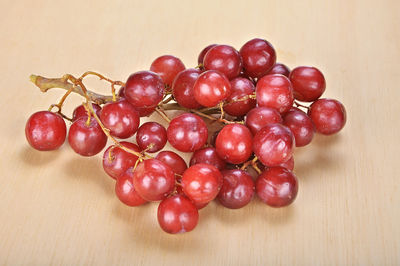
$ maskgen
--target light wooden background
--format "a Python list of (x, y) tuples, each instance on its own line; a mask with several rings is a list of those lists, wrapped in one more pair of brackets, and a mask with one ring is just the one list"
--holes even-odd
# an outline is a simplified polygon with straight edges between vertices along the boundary
[[(399, 169), (400, 91), (400, 2), (363, 0), (315, 1), (142, 1), (22, 1), (0, 0), (0, 35), (0, 125), (0, 264), (54, 265), (151, 265), (400, 265), (400, 173)], [(272, 209), (256, 201), (241, 210), (233, 211), (225, 209), (214, 203), (200, 212), (200, 223), (194, 232), (183, 235), (173, 236), (162, 232), (156, 221), (156, 203), (134, 209), (122, 205), (113, 194), (113, 181), (103, 173), (100, 157), (86, 159), (74, 154), (67, 144), (57, 151), (41, 153), (30, 148), (25, 140), (24, 131), (25, 122), (31, 113), (44, 109), (61, 98), (61, 91), (55, 90), (44, 95), (28, 81), (29, 74), (33, 73), (56, 77), (66, 73), (78, 75), (87, 70), (96, 70), (116, 79), (125, 80), (130, 73), (148, 68), (154, 58), (163, 54), (173, 54), (181, 58), (188, 67), (195, 67), (199, 50), (211, 43), (230, 44), (239, 49), (242, 44), (253, 37), (267, 38), (278, 50), (278, 60), (292, 67), (299, 65), (315, 65), (323, 71), (327, 80), (326, 97), (335, 97), (346, 105), (349, 122), (339, 135), (331, 137), (318, 136), (312, 144), (295, 152), (295, 172), (299, 179), (300, 187), (298, 198), (292, 206), (282, 209)], [(74, 95), (65, 106), (68, 113), (82, 100)], [(108, 90), (100, 82), (91, 80), (90, 85), (102, 91)]]

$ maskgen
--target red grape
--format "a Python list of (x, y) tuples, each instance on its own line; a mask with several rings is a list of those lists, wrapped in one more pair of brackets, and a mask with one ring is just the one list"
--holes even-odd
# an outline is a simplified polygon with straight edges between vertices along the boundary
[(293, 171), (294, 167), (294, 159), (292, 155), (289, 160), (285, 162), (280, 164), (279, 166), (287, 169), (291, 171)]
[[(148, 116), (153, 113), (156, 107), (157, 106), (152, 106), (154, 107), (135, 107), (135, 108), (138, 112), (141, 118), (142, 117)], [(119, 99), (123, 99), (125, 98), (124, 87), (121, 87), (119, 91), (118, 92), (118, 96), (121, 98)]]
[[(84, 106), (82, 105), (80, 105), (74, 109), (73, 114), (72, 121), (76, 121), (78, 119), (82, 117), (88, 117), (88, 114)], [(92, 104), (92, 106), (94, 110), (95, 111), (97, 116), (100, 116), (101, 110), (102, 109), (99, 105), (95, 104)]]
[(242, 69), (242, 60), (240, 55), (238, 51), (232, 47), (227, 45), (218, 45), (211, 48), (206, 54), (203, 60), (203, 65), (206, 70), (216, 70), (222, 73), (229, 79), (237, 77), (240, 73)]
[[(122, 149), (122, 148), (113, 145), (108, 147), (103, 156), (103, 167), (105, 171), (108, 175), (114, 179), (118, 178), (126, 172), (129, 168), (134, 166), (138, 158), (137, 156)], [(121, 145), (136, 152), (140, 152), (140, 148), (135, 144), (128, 142), (122, 141), (124, 142), (120, 142)]]
[(46, 151), (55, 150), (59, 148), (64, 142), (66, 137), (66, 125), (62, 117), (58, 114), (47, 111), (41, 111), (35, 113), (31, 115), (26, 124), (25, 131), (26, 138), (29, 144), (34, 148), (41, 151)]
[(77, 120), (73, 122), (69, 130), (68, 137), (68, 141), (72, 149), (77, 153), (83, 156), (92, 156), (98, 154), (105, 146), (107, 142), (107, 137), (98, 123), (93, 117), (92, 117), (88, 126), (86, 117), (82, 117)]
[(287, 77), (289, 77), (290, 71), (290, 69), (285, 65), (281, 63), (276, 63), (268, 73), (268, 75), (275, 74), (279, 74), (283, 75)]
[(224, 169), (226, 164), (225, 161), (220, 158), (217, 153), (215, 148), (211, 147), (207, 147), (198, 150), (194, 152), (191, 158), (190, 162), (190, 166), (200, 163), (203, 163), (212, 165), (216, 167), (220, 171)]
[(245, 125), (251, 130), (253, 134), (256, 134), (262, 128), (268, 124), (275, 123), (282, 123), (282, 118), (279, 112), (275, 109), (267, 107), (258, 107), (249, 111), (245, 119)]
[(218, 45), (216, 44), (212, 44), (210, 45), (209, 45), (203, 49), (200, 53), (198, 57), (198, 64), (203, 64), (203, 61), (206, 54), (210, 49)]
[(185, 152), (192, 152), (204, 146), (207, 141), (208, 135), (208, 131), (207, 127), (205, 123), (201, 118), (196, 115), (189, 113), (185, 113), (176, 117), (171, 121), (167, 130), (167, 136), (168, 140), (173, 147), (180, 151)]
[(300, 101), (311, 102), (316, 100), (322, 95), (325, 90), (326, 85), (324, 76), (316, 67), (301, 66), (296, 68), (292, 70), (289, 77), (293, 87), (294, 93), (294, 97)]
[(195, 205), (188, 199), (183, 195), (178, 194), (165, 199), (159, 204), (157, 216), (160, 227), (166, 232), (172, 234), (182, 233), (191, 231), (197, 226), (199, 216), (198, 211)]
[(209, 70), (202, 73), (198, 78), (195, 83), (193, 88), (195, 100), (200, 104), (206, 107), (212, 107), (216, 105), (227, 98), (231, 93), (231, 85), (228, 79), (221, 73), (217, 71), (213, 70)]
[(282, 75), (276, 74), (265, 76), (258, 81), (256, 87), (256, 92), (257, 102), (258, 106), (265, 107), (269, 107), (277, 109), (281, 114), (287, 112), (292, 106), (294, 101), (293, 94), (293, 90), (289, 79)]
[(219, 133), (216, 140), (216, 149), (219, 156), (226, 161), (230, 163), (239, 164), (245, 162), (252, 154), (252, 147), (253, 143), (251, 131), (246, 126), (239, 124), (230, 124), (223, 127)]
[(241, 100), (246, 96), (253, 95), (255, 88), (253, 83), (248, 79), (239, 77), (230, 81), (231, 85), (231, 89), (232, 93), (230, 95), (227, 99), (228, 103), (224, 105), (224, 109), (227, 114), (234, 116), (241, 116), (245, 115), (252, 109), (256, 106), (256, 99), (251, 99)]
[(196, 109), (202, 107), (194, 98), (194, 89), (193, 91), (194, 84), (202, 71), (195, 69), (186, 69), (178, 74), (175, 79), (172, 86), (172, 91), (174, 98), (179, 105), (186, 108), (192, 109)]
[(106, 104), (103, 108), (100, 115), (100, 119), (106, 128), (110, 129), (110, 134), (116, 137), (124, 139), (132, 136), (137, 130), (139, 126), (140, 120), (139, 114), (131, 104), (123, 99), (116, 102), (111, 102)]
[(120, 201), (127, 205), (132, 207), (141, 205), (147, 202), (147, 201), (140, 197), (133, 185), (133, 168), (129, 168), (122, 176), (118, 177), (118, 178), (115, 185), (115, 192)]
[(217, 195), (219, 191), (222, 184), (222, 175), (220, 171), (215, 167), (211, 165), (207, 164), (195, 164), (187, 169), (184, 173), (182, 179), (182, 187), (183, 191), (191, 200), (197, 204), (203, 204), (209, 202), (214, 199)]
[(133, 177), (133, 183), (136, 190), (139, 195), (144, 199), (148, 201), (158, 201), (162, 200), (168, 196), (169, 194), (173, 192), (175, 185), (175, 176), (173, 170), (167, 165), (160, 161), (156, 159), (147, 159), (138, 164), (134, 172)]
[[(146, 152), (153, 153), (158, 151), (162, 149), (165, 145), (167, 141), (167, 135), (166, 130), (163, 126), (158, 123), (154, 122), (148, 122), (141, 125), (138, 130), (136, 136), (136, 140), (139, 146), (142, 150), (146, 150)], [(149, 146), (151, 145), (153, 146), (150, 149)]]
[(295, 142), (293, 135), (289, 128), (279, 124), (268, 124), (255, 134), (253, 141), (253, 150), (258, 158), (264, 165), (269, 166), (276, 166), (289, 160), (292, 155)]
[(235, 209), (242, 208), (250, 202), (253, 197), (255, 189), (255, 186), (251, 176), (246, 172), (242, 170), (237, 169), (233, 170), (228, 170), (222, 171), (223, 179), (223, 184), (220, 191), (218, 195), (218, 199), (220, 203), (224, 206), (228, 208)]
[(256, 192), (259, 197), (263, 202), (272, 207), (283, 207), (288, 205), (292, 203), (295, 199), (297, 195), (298, 189), (298, 182), (296, 176), (290, 171), (284, 168), (280, 167), (271, 167), (266, 170), (260, 174), (256, 181)]
[(141, 71), (130, 75), (125, 85), (124, 93), (127, 100), (136, 108), (147, 108), (154, 107), (163, 99), (164, 93), (164, 85), (162, 79), (156, 73), (149, 71)]
[(308, 114), (313, 122), (316, 128), (317, 132), (325, 135), (329, 135), (334, 134), (340, 131), (344, 126), (346, 122), (346, 111), (343, 105), (339, 101), (332, 99), (319, 99), (312, 104), (309, 109)]
[(296, 147), (300, 147), (304, 146), (308, 144), (312, 141), (314, 134), (315, 130), (314, 125), (309, 116), (298, 108), (292, 107), (283, 117), (283, 124), (289, 128), (292, 132), (294, 136), (295, 140)]
[(159, 57), (153, 61), (151, 65), (150, 70), (158, 74), (162, 79), (164, 83), (165, 84), (170, 87), (172, 84), (177, 74), (182, 71), (185, 70), (185, 66), (182, 61), (178, 58), (171, 55), (165, 55)]
[(246, 42), (240, 50), (240, 54), (242, 58), (243, 62), (243, 66), (246, 74), (247, 75), (253, 78), (260, 78), (264, 76), (271, 70), (274, 65), (276, 61), (276, 54), (274, 49), (272, 45), (268, 41), (261, 39), (256, 38)]
[(156, 157), (156, 158), (167, 165), (173, 170), (175, 174), (182, 175), (183, 173), (187, 168), (186, 162), (179, 155), (174, 152), (170, 151), (161, 151)]

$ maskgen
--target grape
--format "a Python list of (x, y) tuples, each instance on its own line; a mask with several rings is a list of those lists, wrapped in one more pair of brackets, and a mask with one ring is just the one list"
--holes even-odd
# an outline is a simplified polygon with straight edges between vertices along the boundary
[(192, 152), (204, 146), (207, 141), (208, 135), (208, 130), (206, 125), (202, 119), (196, 115), (188, 113), (184, 113), (171, 120), (170, 124), (167, 130), (167, 136), (168, 140), (173, 147), (180, 151), (185, 152)]
[(187, 169), (184, 173), (182, 179), (182, 187), (184, 194), (190, 198), (194, 203), (199, 204), (204, 204), (209, 202), (214, 199), (217, 195), (221, 187), (222, 183), (222, 175), (220, 171), (215, 167), (211, 165), (207, 164), (195, 164)]
[(175, 79), (172, 86), (172, 92), (175, 99), (178, 104), (183, 107), (191, 109), (196, 109), (202, 107), (194, 98), (194, 89), (193, 91), (194, 84), (202, 71), (195, 69), (186, 69), (178, 74)]
[(115, 185), (115, 192), (120, 201), (127, 205), (132, 207), (137, 206), (139, 206), (147, 202), (147, 201), (140, 197), (133, 185), (133, 168), (129, 168), (122, 176), (118, 177), (118, 178)]
[(276, 74), (264, 76), (257, 82), (256, 89), (257, 105), (261, 107), (269, 107), (277, 109), (281, 114), (287, 112), (292, 106), (294, 101), (293, 94), (293, 90), (289, 79), (282, 75)]
[(256, 38), (251, 40), (244, 44), (240, 50), (240, 54), (242, 58), (244, 70), (246, 74), (252, 78), (260, 78), (264, 76), (271, 70), (274, 65), (276, 61), (276, 54), (274, 49), (268, 41), (261, 39)]
[[(146, 150), (146, 152), (153, 153), (161, 150), (165, 145), (167, 141), (167, 134), (166, 130), (163, 126), (158, 123), (154, 122), (148, 122), (141, 125), (138, 130), (136, 136), (136, 140), (139, 146), (142, 150)], [(149, 148), (151, 144), (152, 148)]]
[[(134, 166), (138, 158), (137, 156), (122, 149), (122, 148), (112, 145), (104, 152), (102, 164), (105, 171), (108, 175), (114, 179), (118, 178), (126, 172), (129, 168)], [(125, 147), (136, 152), (141, 152), (140, 148), (135, 144), (128, 142), (123, 141), (119, 143)]]
[(208, 107), (212, 107), (216, 105), (230, 96), (231, 92), (231, 85), (228, 79), (221, 73), (217, 71), (213, 70), (209, 70), (204, 72), (199, 76), (194, 85), (194, 96), (196, 101), (203, 106)]
[(178, 73), (179, 73), (184, 70), (185, 70), (185, 66), (182, 61), (178, 58), (171, 55), (165, 55), (159, 57), (152, 62), (150, 69), (151, 71), (156, 73), (160, 76), (163, 81), (165, 85), (171, 87), (174, 80)]
[(148, 159), (138, 164), (134, 172), (133, 177), (133, 183), (136, 190), (139, 195), (144, 199), (148, 201), (159, 201), (165, 199), (169, 194), (173, 192), (175, 185), (175, 177), (174, 173), (170, 167), (162, 162), (156, 159)]
[(175, 174), (182, 175), (183, 173), (187, 168), (186, 162), (179, 155), (174, 152), (170, 151), (161, 151), (156, 157), (156, 158), (167, 165), (173, 170)]
[(93, 117), (90, 120), (89, 126), (87, 123), (87, 118), (81, 117), (73, 122), (70, 128), (68, 135), (68, 141), (72, 149), (77, 153), (83, 156), (92, 156), (98, 154), (105, 146), (107, 142), (107, 137), (98, 123)]
[(253, 134), (255, 134), (265, 126), (268, 124), (275, 123), (282, 123), (282, 118), (279, 112), (275, 109), (267, 107), (258, 107), (249, 111), (245, 119), (245, 125), (251, 130)]
[(232, 93), (230, 95), (227, 99), (228, 104), (224, 104), (224, 111), (228, 114), (234, 116), (241, 116), (245, 115), (252, 109), (256, 106), (256, 100), (252, 99), (240, 100), (245, 97), (251, 95), (255, 92), (255, 88), (253, 83), (248, 79), (239, 77), (230, 81), (231, 85), (231, 89)]
[(221, 204), (226, 207), (232, 209), (236, 209), (241, 208), (248, 204), (252, 200), (255, 190), (255, 186), (251, 176), (247, 172), (237, 169), (232, 170), (228, 170), (222, 171), (223, 179), (223, 184), (220, 191), (218, 195), (218, 199)]
[(204, 68), (207, 70), (216, 70), (224, 74), (228, 79), (232, 79), (238, 76), (242, 69), (242, 60), (240, 55), (238, 51), (232, 47), (227, 45), (216, 45), (209, 50), (205, 55), (203, 62)]
[(290, 80), (292, 83), (295, 98), (301, 101), (310, 102), (317, 100), (322, 95), (325, 90), (326, 85), (324, 76), (316, 67), (301, 66), (296, 68), (292, 70), (289, 76)]
[(41, 111), (35, 113), (31, 115), (26, 124), (25, 131), (26, 138), (29, 144), (34, 148), (41, 151), (46, 151), (55, 150), (59, 148), (64, 142), (66, 137), (66, 126), (64, 121), (62, 117), (58, 114), (47, 111)]
[(198, 64), (203, 64), (203, 60), (207, 52), (212, 48), (218, 45), (216, 44), (212, 44), (210, 45), (209, 45), (203, 49), (200, 53), (198, 57)]
[[(83, 105), (80, 105), (74, 109), (73, 114), (72, 120), (73, 122), (82, 117), (88, 118), (88, 114), (87, 111)], [(98, 117), (99, 115), (100, 117), (101, 109), (102, 109), (100, 106), (96, 104), (92, 104), (93, 109)]]
[(319, 99), (313, 103), (310, 107), (308, 114), (313, 122), (316, 128), (317, 132), (325, 135), (329, 135), (334, 134), (340, 131), (344, 126), (346, 122), (346, 111), (343, 105), (339, 101), (331, 99)]
[(163, 200), (159, 205), (158, 210), (157, 216), (160, 227), (166, 232), (172, 234), (182, 233), (191, 231), (197, 226), (199, 216), (198, 211), (195, 205), (188, 199), (184, 196), (178, 194)]
[(207, 148), (200, 149), (194, 152), (191, 158), (190, 162), (190, 166), (200, 163), (203, 163), (212, 165), (216, 167), (220, 171), (224, 169), (226, 164), (225, 161), (220, 158), (217, 153), (215, 148), (211, 147), (205, 147)]
[(130, 75), (126, 82), (124, 91), (125, 97), (135, 108), (147, 108), (154, 107), (163, 99), (164, 93), (164, 85), (162, 79), (156, 73), (149, 71), (141, 71)]
[(131, 137), (137, 130), (139, 126), (140, 120), (139, 114), (131, 104), (123, 99), (116, 102), (112, 102), (105, 105), (102, 110), (100, 115), (100, 119), (104, 126), (110, 130), (110, 134), (114, 136), (119, 138), (124, 139)]
[(290, 71), (290, 69), (285, 65), (281, 63), (276, 63), (268, 73), (268, 75), (275, 74), (279, 74), (283, 75), (287, 77), (289, 77)]
[(295, 140), (296, 147), (300, 147), (304, 146), (308, 144), (312, 141), (314, 135), (315, 129), (314, 125), (309, 116), (298, 108), (292, 107), (283, 117), (283, 124), (289, 128), (292, 132), (294, 136)]
[(272, 207), (283, 207), (288, 205), (292, 203), (295, 199), (297, 195), (298, 189), (298, 182), (296, 177), (293, 173), (286, 169), (282, 167), (271, 167), (266, 170), (262, 173), (258, 177), (255, 184), (256, 188), (256, 192), (258, 196), (263, 202)]
[(230, 124), (223, 127), (223, 128), (219, 133), (216, 140), (216, 149), (219, 156), (227, 162), (235, 164), (239, 164), (244, 162), (249, 159), (252, 153), (252, 146), (253, 144), (252, 135), (250, 131), (246, 126), (238, 124)]
[(294, 137), (290, 129), (282, 125), (278, 124), (268, 124), (255, 134), (253, 141), (253, 150), (255, 154), (262, 163), (267, 166), (276, 166), (289, 160), (292, 155), (293, 151), (293, 147), (295, 143)]

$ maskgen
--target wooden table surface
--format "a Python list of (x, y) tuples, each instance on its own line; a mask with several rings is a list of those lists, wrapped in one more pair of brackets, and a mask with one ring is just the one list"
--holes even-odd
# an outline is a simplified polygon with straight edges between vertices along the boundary
[[(115, 265), (329, 265), (400, 265), (400, 259), (399, 117), (400, 79), (400, 1), (345, 0), (333, 1), (191, 1), (45, 1), (21, 1), (1, 0), (0, 33), (0, 82), (2, 93), (0, 100), (0, 145), (2, 153), (0, 161), (0, 265)], [(125, 80), (130, 73), (148, 68), (153, 59), (162, 54), (175, 54), (189, 67), (195, 67), (199, 50), (211, 43), (230, 44), (239, 49), (243, 43), (254, 37), (267, 38), (278, 51), (278, 60), (291, 66), (312, 65), (322, 69), (327, 81), (326, 97), (337, 98), (346, 105), (348, 116), (347, 125), (340, 134), (330, 137), (317, 136), (311, 145), (295, 151), (295, 173), (299, 179), (299, 194), (294, 204), (288, 208), (272, 209), (256, 200), (241, 210), (228, 210), (214, 203), (200, 212), (200, 222), (193, 232), (182, 235), (168, 235), (158, 227), (156, 216), (157, 204), (153, 203), (139, 208), (129, 208), (120, 203), (114, 194), (114, 182), (103, 172), (100, 157), (80, 158), (65, 143), (60, 150), (52, 152), (38, 152), (29, 147), (24, 137), (24, 126), (29, 115), (58, 101), (62, 94), (59, 89), (43, 94), (28, 81), (31, 73), (54, 77), (67, 73), (78, 75), (87, 70), (96, 70), (116, 79)], [(82, 99), (75, 95), (69, 99), (65, 109), (68, 114)], [(93, 78), (89, 85), (105, 93), (109, 88)], [(152, 120), (160, 120), (155, 114)]]

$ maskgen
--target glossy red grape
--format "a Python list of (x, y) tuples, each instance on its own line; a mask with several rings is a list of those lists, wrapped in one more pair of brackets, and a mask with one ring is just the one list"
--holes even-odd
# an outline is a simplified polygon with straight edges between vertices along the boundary
[(216, 44), (212, 44), (210, 45), (209, 45), (203, 49), (200, 53), (198, 57), (198, 64), (203, 64), (203, 61), (206, 54), (210, 49), (218, 45)]
[[(157, 106), (152, 106), (154, 107), (135, 107), (135, 108), (138, 112), (141, 118), (142, 117), (143, 117), (151, 115), (154, 111), (156, 107)], [(120, 97), (120, 99), (126, 98), (125, 97), (124, 87), (121, 87), (118, 92), (118, 96)]]
[(291, 171), (293, 171), (294, 167), (294, 158), (292, 155), (289, 160), (285, 162), (280, 164), (279, 166), (287, 169)]
[(186, 108), (192, 109), (196, 109), (202, 107), (194, 98), (194, 89), (193, 91), (194, 84), (201, 72), (200, 70), (196, 69), (186, 69), (178, 74), (175, 79), (172, 86), (172, 91), (174, 98), (179, 105)]
[(182, 175), (185, 170), (187, 169), (187, 165), (183, 158), (174, 152), (170, 151), (163, 151), (159, 153), (158, 153), (156, 157), (154, 157), (169, 166), (174, 172), (175, 173), (179, 175)]
[(275, 123), (282, 123), (282, 118), (279, 112), (275, 109), (267, 107), (258, 107), (249, 111), (245, 119), (245, 125), (250, 129), (253, 134), (255, 134), (262, 128), (268, 124)]
[(244, 44), (240, 50), (240, 54), (242, 58), (243, 62), (243, 66), (246, 74), (247, 75), (253, 78), (260, 78), (264, 76), (271, 70), (274, 65), (276, 61), (276, 53), (272, 45), (268, 41), (261, 39), (256, 38), (251, 40)]
[(245, 162), (252, 154), (252, 144), (253, 146), (252, 134), (249, 129), (245, 126), (240, 124), (230, 124), (223, 127), (219, 133), (216, 140), (216, 149), (219, 156), (226, 161), (233, 164), (239, 164)]
[(253, 83), (248, 79), (239, 77), (230, 81), (231, 85), (231, 92), (230, 96), (226, 100), (228, 103), (224, 105), (224, 111), (228, 114), (234, 116), (241, 116), (245, 115), (252, 109), (256, 106), (256, 100), (252, 99), (240, 100), (245, 97), (251, 95), (255, 92), (255, 87)]
[[(113, 145), (108, 147), (106, 151), (104, 152), (102, 164), (104, 169), (106, 173), (114, 179), (118, 178), (126, 172), (129, 168), (134, 166), (138, 158), (137, 156), (122, 149), (122, 148)], [(135, 144), (128, 142), (123, 141), (119, 143), (125, 147), (136, 152), (141, 152), (140, 148)]]
[(204, 146), (207, 141), (208, 135), (208, 131), (207, 127), (205, 123), (201, 118), (196, 115), (189, 113), (185, 113), (176, 117), (171, 121), (167, 130), (167, 136), (168, 140), (173, 147), (180, 151), (185, 152), (192, 152)]
[(325, 79), (322, 73), (318, 69), (314, 67), (305, 66), (301, 66), (292, 70), (289, 76), (291, 82), (293, 87), (294, 93), (294, 97), (300, 101), (311, 102), (317, 100), (322, 95), (325, 90), (326, 84)]
[(289, 77), (290, 71), (290, 69), (285, 65), (281, 63), (276, 63), (268, 73), (268, 75), (273, 74), (279, 74), (283, 75), (287, 77)]
[(339, 101), (332, 99), (319, 99), (312, 104), (309, 109), (308, 114), (313, 122), (317, 131), (318, 132), (325, 135), (329, 135), (334, 134), (340, 131), (344, 126), (346, 122), (346, 111), (344, 106)]
[(173, 171), (169, 166), (162, 162), (156, 159), (147, 159), (138, 164), (134, 172), (133, 179), (133, 183), (136, 190), (140, 196), (144, 199), (148, 201), (158, 201), (162, 200), (168, 196), (169, 194), (173, 192), (175, 185), (175, 175)]
[(314, 134), (315, 130), (314, 125), (309, 116), (298, 108), (292, 107), (283, 117), (283, 124), (289, 128), (292, 132), (294, 136), (295, 140), (296, 147), (300, 147), (304, 146), (308, 144), (312, 141)]
[(228, 170), (222, 171), (223, 179), (223, 184), (217, 198), (222, 205), (228, 208), (235, 209), (241, 208), (248, 204), (252, 200), (255, 190), (255, 186), (251, 176), (246, 172), (242, 170), (236, 169), (234, 170)]
[(153, 153), (158, 151), (162, 149), (165, 145), (167, 141), (167, 133), (165, 128), (161, 124), (154, 122), (146, 122), (140, 126), (138, 130), (136, 135), (136, 139), (137, 143), (142, 150), (146, 150), (146, 152)]
[(185, 70), (185, 66), (182, 61), (178, 58), (174, 56), (170, 55), (165, 55), (159, 57), (155, 59), (151, 65), (150, 70), (156, 73), (161, 77), (163, 81), (167, 86), (171, 87), (174, 80), (178, 73), (184, 70)]
[(240, 55), (238, 51), (232, 47), (227, 45), (218, 45), (211, 48), (206, 54), (203, 61), (204, 68), (207, 70), (216, 70), (222, 73), (229, 79), (237, 77), (240, 73), (242, 69), (242, 60)]
[(92, 117), (88, 126), (87, 121), (87, 117), (82, 117), (77, 120), (73, 122), (69, 130), (68, 136), (68, 140), (69, 144), (74, 151), (79, 154), (83, 156), (92, 156), (98, 154), (105, 146), (107, 142), (107, 137), (104, 133), (97, 121)]
[(272, 167), (267, 169), (262, 173), (259, 176), (256, 181), (256, 192), (259, 197), (263, 202), (272, 207), (283, 207), (288, 205), (292, 203), (295, 199), (297, 195), (298, 189), (298, 182), (296, 176), (290, 171), (284, 168), (280, 167)]
[(31, 115), (26, 124), (25, 131), (26, 138), (29, 144), (34, 148), (41, 151), (46, 151), (58, 149), (64, 142), (66, 137), (66, 125), (62, 117), (58, 114), (47, 111), (41, 111), (35, 113)]
[(231, 92), (231, 85), (228, 79), (221, 73), (217, 71), (213, 70), (209, 70), (202, 73), (198, 78), (195, 83), (193, 88), (195, 100), (200, 104), (206, 107), (212, 107), (216, 105), (230, 96)]
[(139, 114), (133, 106), (129, 102), (124, 99), (117, 101), (108, 103), (104, 105), (100, 115), (100, 119), (106, 128), (110, 129), (110, 134), (116, 137), (123, 139), (131, 137), (137, 130), (139, 126), (140, 120)]
[(187, 169), (184, 173), (182, 179), (182, 187), (183, 191), (191, 200), (197, 204), (204, 204), (209, 202), (214, 199), (217, 195), (221, 187), (222, 183), (222, 175), (220, 171), (215, 167), (211, 165), (207, 164), (195, 164)]
[(136, 190), (135, 189), (133, 183), (133, 168), (129, 168), (123, 175), (119, 177), (118, 178), (115, 185), (115, 192), (120, 201), (127, 205), (132, 207), (137, 206), (139, 206), (147, 202), (147, 201), (140, 197)]
[(154, 107), (163, 99), (164, 93), (164, 85), (162, 80), (160, 76), (153, 72), (149, 71), (142, 71), (131, 74), (126, 82), (124, 91), (125, 97), (135, 108), (147, 108)]
[[(80, 105), (74, 109), (73, 114), (72, 121), (76, 121), (78, 119), (82, 117), (88, 117), (88, 114), (84, 106), (82, 105)], [(93, 103), (92, 105), (93, 109), (96, 113), (97, 116), (100, 116), (101, 110), (102, 108), (98, 105)]]
[(183, 195), (178, 194), (165, 199), (159, 204), (157, 216), (160, 227), (166, 232), (172, 234), (182, 233), (192, 231), (196, 226), (198, 222), (199, 217), (198, 210), (194, 204), (188, 199)]
[(263, 107), (269, 107), (277, 109), (281, 114), (287, 112), (292, 107), (294, 100), (293, 94), (293, 90), (289, 79), (282, 75), (278, 74), (274, 74), (265, 76), (258, 81), (256, 87), (256, 92), (257, 102), (258, 106)]
[(292, 155), (295, 142), (294, 137), (290, 129), (285, 126), (278, 124), (268, 124), (255, 134), (253, 141), (253, 150), (255, 154), (262, 163), (267, 166), (276, 166), (289, 160)]
[(226, 164), (226, 162), (220, 158), (216, 151), (216, 149), (212, 147), (207, 147), (198, 150), (194, 152), (191, 158), (190, 162), (190, 166), (200, 163), (209, 164), (214, 166), (220, 171), (224, 169)]

